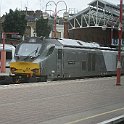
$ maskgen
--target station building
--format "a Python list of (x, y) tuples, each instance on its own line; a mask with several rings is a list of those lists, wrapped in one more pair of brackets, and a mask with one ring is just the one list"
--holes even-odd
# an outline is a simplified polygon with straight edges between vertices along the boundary
[[(119, 31), (119, 23), (120, 9), (120, 5), (115, 5), (102, 0), (95, 0), (91, 2), (90, 2), (88, 7), (69, 18), (68, 23), (68, 37), (74, 39), (76, 39), (88, 42), (96, 42), (100, 44), (102, 46), (107, 46), (114, 47), (118, 45)], [(123, 28), (124, 26), (124, 17), (123, 19)], [(124, 39), (124, 31), (123, 34), (122, 39)], [(123, 44), (124, 44), (124, 43), (122, 40)]]

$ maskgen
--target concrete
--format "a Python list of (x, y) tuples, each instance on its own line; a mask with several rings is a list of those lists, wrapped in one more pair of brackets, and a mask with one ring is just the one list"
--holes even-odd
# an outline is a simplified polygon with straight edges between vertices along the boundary
[(116, 81), (116, 77), (95, 78), (91, 79), (71, 80), (58, 81), (38, 83), (21, 84), (1, 85), (0, 88), (0, 124), (96, 124), (124, 114), (124, 76), (121, 77), (121, 86), (115, 86)]

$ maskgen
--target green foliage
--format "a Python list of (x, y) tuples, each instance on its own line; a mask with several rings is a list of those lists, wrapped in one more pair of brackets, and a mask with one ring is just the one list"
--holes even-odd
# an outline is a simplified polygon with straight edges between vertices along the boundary
[(23, 35), (25, 31), (27, 23), (27, 21), (24, 14), (23, 14), (19, 11), (17, 9), (14, 11), (10, 9), (9, 13), (7, 14), (6, 12), (5, 19), (5, 20), (2, 26), (3, 26), (4, 33), (5, 32), (19, 32), (20, 35)]
[(45, 18), (44, 20), (42, 16), (40, 19), (36, 21), (36, 30), (37, 36), (41, 37), (39, 36), (49, 37), (50, 31), (51, 31), (51, 27), (48, 22), (48, 19), (45, 20)]

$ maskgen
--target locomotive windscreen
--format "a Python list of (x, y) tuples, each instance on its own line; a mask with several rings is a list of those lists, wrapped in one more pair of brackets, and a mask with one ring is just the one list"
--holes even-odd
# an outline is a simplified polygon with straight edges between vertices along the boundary
[(24, 43), (20, 45), (19, 49), (17, 54), (20, 56), (37, 56), (42, 46), (41, 44), (36, 44), (30, 43), (32, 44), (26, 43)]

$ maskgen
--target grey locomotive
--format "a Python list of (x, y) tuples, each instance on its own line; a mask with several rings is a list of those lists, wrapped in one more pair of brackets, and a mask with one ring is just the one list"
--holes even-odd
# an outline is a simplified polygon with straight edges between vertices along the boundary
[[(116, 49), (111, 48), (107, 47), (100, 47), (100, 45), (96, 43), (87, 43), (79, 40), (67, 39), (46, 39), (33, 37), (28, 39), (27, 39), (18, 45), (15, 52), (15, 61), (10, 63), (10, 67), (14, 83), (15, 82), (17, 82), (23, 79), (25, 81), (29, 80), (32, 77), (36, 77), (38, 81), (46, 81), (47, 79), (52, 80), (57, 79), (78, 78), (80, 78), (88, 76), (99, 76), (114, 75), (116, 74), (117, 56), (118, 53)], [(121, 69), (121, 73), (124, 74), (124, 54), (122, 51), (121, 54), (121, 65), (122, 65)]]

